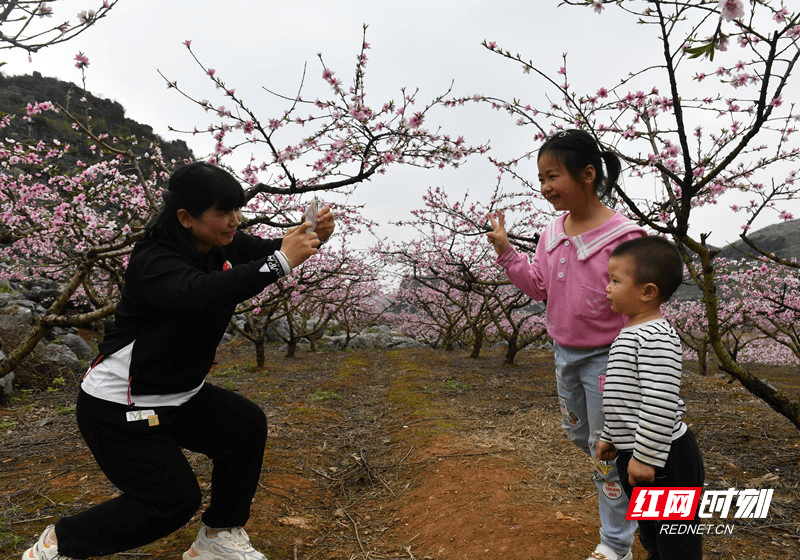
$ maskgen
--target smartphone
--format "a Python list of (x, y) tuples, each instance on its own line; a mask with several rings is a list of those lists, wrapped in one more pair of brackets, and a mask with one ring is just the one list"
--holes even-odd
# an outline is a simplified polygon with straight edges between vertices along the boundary
[(315, 197), (310, 204), (306, 209), (303, 215), (303, 222), (307, 221), (312, 223), (312, 226), (306, 231), (310, 232), (314, 232), (316, 228), (318, 220), (319, 205), (319, 201), (317, 197)]

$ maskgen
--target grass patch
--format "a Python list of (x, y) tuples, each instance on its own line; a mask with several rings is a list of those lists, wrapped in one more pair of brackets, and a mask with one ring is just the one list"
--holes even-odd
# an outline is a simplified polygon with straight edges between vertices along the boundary
[(219, 378), (237, 377), (241, 377), (245, 374), (238, 368), (240, 367), (236, 364), (224, 368), (215, 370), (212, 375)]
[(287, 416), (287, 420), (291, 422), (297, 422), (308, 423), (329, 416), (329, 413), (317, 408), (311, 407), (298, 406), (288, 411)]
[(6, 548), (17, 549), (28, 540), (21, 535), (15, 533), (9, 529), (9, 523), (4, 519), (0, 518), (0, 547)]
[(430, 380), (435, 376), (433, 371), (419, 363), (408, 361), (406, 355), (398, 351), (390, 351), (388, 355), (391, 361), (396, 363), (391, 368), (404, 373), (390, 381), (387, 400), (403, 412), (417, 416), (429, 416), (434, 414), (436, 408), (427, 389), (431, 385)]
[(332, 391), (328, 390), (318, 389), (309, 395), (309, 399), (313, 402), (321, 402), (333, 400), (339, 400), (343, 398), (341, 395)]
[(448, 379), (442, 384), (442, 388), (446, 391), (451, 392), (455, 392), (460, 393), (469, 391), (472, 387), (470, 385), (455, 379)]
[(354, 355), (350, 354), (339, 367), (336, 374), (336, 377), (345, 380), (358, 375), (364, 375), (372, 364), (366, 357), (359, 355)]
[(387, 400), (397, 407), (402, 411), (416, 415), (428, 415), (432, 414), (435, 407), (432, 401), (426, 392), (426, 386), (416, 373), (410, 373), (391, 381)]
[(222, 388), (230, 391), (234, 391), (234, 393), (237, 389), (237, 385), (234, 381), (229, 379), (224, 379), (220, 385)]

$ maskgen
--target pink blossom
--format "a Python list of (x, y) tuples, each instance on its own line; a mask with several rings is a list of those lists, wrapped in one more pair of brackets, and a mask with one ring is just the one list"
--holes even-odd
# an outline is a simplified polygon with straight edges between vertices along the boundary
[(789, 14), (788, 9), (784, 6), (779, 10), (777, 11), (773, 17), (774, 21), (775, 21), (779, 23), (784, 23), (786, 20), (786, 18)]
[(604, 10), (603, 2), (599, 0), (595, 0), (593, 3), (593, 8), (596, 13), (600, 13)]
[(782, 100), (781, 96), (778, 96), (773, 99), (770, 104), (774, 107), (778, 107), (782, 105)]
[(744, 17), (744, 9), (742, 0), (720, 0), (718, 7), (720, 10), (721, 18), (724, 20), (730, 21)]
[(338, 79), (334, 78), (334, 72), (326, 68), (323, 72), (323, 79), (331, 85), (337, 87), (342, 83)]
[(191, 40), (186, 40), (182, 43), (188, 48), (192, 47), (191, 46)]
[(88, 11), (84, 10), (78, 14), (78, 18), (82, 23), (87, 24), (93, 21), (96, 17), (96, 13), (93, 9)]
[(410, 128), (419, 128), (422, 124), (424, 119), (424, 115), (418, 112), (413, 115), (408, 124)]
[(206, 72), (207, 75), (213, 77), (215, 74), (215, 69), (211, 68), (209, 68)]
[(73, 59), (77, 61), (75, 65), (76, 68), (82, 69), (89, 66), (89, 59), (81, 51)]

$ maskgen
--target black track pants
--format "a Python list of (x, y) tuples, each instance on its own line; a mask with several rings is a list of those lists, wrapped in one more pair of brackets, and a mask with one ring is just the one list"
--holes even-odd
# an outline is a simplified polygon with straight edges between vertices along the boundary
[[(212, 528), (244, 526), (249, 517), (252, 499), (258, 486), (267, 434), (266, 416), (256, 404), (233, 392), (205, 384), (198, 394), (179, 407), (130, 407), (97, 399), (81, 391), (77, 402), (77, 421), (82, 434), (104, 474), (121, 491), (119, 496), (76, 515), (62, 519), (55, 525), (60, 553), (68, 557), (83, 558), (112, 554), (149, 544), (179, 529), (198, 511), (202, 501), (201, 491), (194, 473), (181, 449), (186, 449), (207, 455), (213, 463), (210, 505), (203, 515), (203, 523)], [(146, 419), (130, 421), (127, 413), (138, 408), (148, 408), (157, 414), (157, 424)]]

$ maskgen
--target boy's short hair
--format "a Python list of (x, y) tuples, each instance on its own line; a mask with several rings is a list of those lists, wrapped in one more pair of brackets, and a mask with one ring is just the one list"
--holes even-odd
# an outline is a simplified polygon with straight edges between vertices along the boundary
[(630, 256), (634, 262), (634, 274), (637, 284), (654, 283), (658, 288), (660, 302), (666, 302), (675, 293), (682, 281), (684, 264), (676, 246), (664, 238), (653, 236), (647, 236), (626, 241), (617, 246), (612, 252), (611, 257)]

